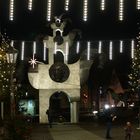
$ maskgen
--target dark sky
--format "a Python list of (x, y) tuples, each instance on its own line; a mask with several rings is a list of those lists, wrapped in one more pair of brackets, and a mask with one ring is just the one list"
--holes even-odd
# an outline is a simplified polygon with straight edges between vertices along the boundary
[[(75, 0), (70, 2), (70, 8), (69, 12), (65, 13), (67, 18), (71, 18), (72, 22), (72, 27), (74, 28), (78, 28), (82, 30), (83, 38), (83, 39), (88, 40), (111, 39), (120, 39), (135, 38), (137, 31), (137, 24), (138, 20), (139, 12), (136, 8), (136, 0), (128, 0), (124, 5), (125, 9), (124, 10), (124, 21), (120, 22), (118, 19), (118, 4), (119, 4), (118, 0), (113, 0), (107, 1), (106, 6), (106, 10), (101, 12), (100, 7), (100, 1), (98, 0), (89, 0), (89, 8), (88, 21), (83, 23), (82, 19), (83, 7), (82, 8), (83, 3), (82, 0)], [(10, 0), (0, 0), (0, 8), (1, 28), (2, 32), (6, 31), (8, 35), (12, 38), (19, 39), (24, 39), (32, 40), (34, 39), (36, 35), (41, 33), (45, 34), (49, 31), (48, 30), (46, 26), (48, 23), (46, 20), (46, 0), (32, 0), (34, 1), (33, 10), (31, 11), (30, 12), (27, 8), (27, 0), (15, 0), (15, 20), (13, 21), (9, 21), (8, 16), (8, 1)], [(64, 9), (64, 0), (54, 0), (53, 7), (53, 14), (54, 16), (58, 16), (66, 11), (62, 10)]]

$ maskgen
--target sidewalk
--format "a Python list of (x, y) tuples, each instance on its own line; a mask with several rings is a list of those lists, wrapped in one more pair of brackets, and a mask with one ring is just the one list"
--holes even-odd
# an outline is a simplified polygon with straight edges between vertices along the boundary
[(89, 131), (82, 128), (78, 125), (73, 125), (69, 124), (69, 125), (60, 124), (58, 125), (54, 125), (53, 128), (48, 128), (48, 126), (46, 125), (38, 125), (33, 131), (32, 136), (32, 140), (103, 140), (105, 139)]
[[(106, 140), (105, 137), (106, 130), (106, 126), (104, 124), (90, 123), (82, 123), (78, 124), (56, 124), (51, 128), (49, 128), (47, 124), (40, 125), (38, 124), (34, 125), (32, 135), (32, 140)], [(124, 140), (124, 132), (123, 125), (114, 125), (112, 129), (112, 134), (113, 140)], [(133, 128), (134, 132), (134, 135), (132, 139), (133, 140), (140, 140), (140, 130), (135, 129), (138, 127), (135, 124)]]

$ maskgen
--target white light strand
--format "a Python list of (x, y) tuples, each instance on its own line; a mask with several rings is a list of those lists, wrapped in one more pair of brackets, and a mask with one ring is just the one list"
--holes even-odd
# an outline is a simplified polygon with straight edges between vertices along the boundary
[(46, 47), (46, 42), (44, 42), (44, 46), (43, 55), (43, 60), (46, 61), (46, 51), (47, 45)]
[(57, 42), (55, 42), (54, 45), (55, 45), (54, 48), (54, 54), (56, 54), (57, 50)]
[(119, 19), (121, 22), (124, 18), (124, 0), (119, 0)]
[(100, 55), (102, 52), (102, 41), (99, 41), (98, 52)]
[(36, 54), (36, 42), (34, 40), (33, 45), (33, 55)]
[(69, 50), (69, 46), (68, 42), (66, 42), (66, 46), (65, 49), (66, 47), (65, 54), (65, 59), (67, 63), (68, 60)]
[(87, 45), (87, 60), (90, 60), (90, 50), (91, 44), (88, 40)]
[(13, 21), (14, 19), (14, 0), (10, 0), (9, 9), (9, 20)]
[(120, 53), (123, 53), (123, 42), (124, 41), (120, 40)]
[(33, 0), (28, 0), (28, 9), (31, 10), (32, 10), (32, 8)]
[(51, 14), (52, 10), (51, 12), (52, 8), (51, 10), (52, 4), (52, 0), (47, 0), (47, 21), (50, 21), (51, 19)]
[(24, 56), (25, 48), (25, 43), (26, 42), (22, 41), (21, 50), (21, 60), (24, 60)]
[(88, 15), (88, 0), (84, 0), (83, 3), (83, 21), (87, 21)]
[(102, 11), (105, 10), (105, 0), (101, 0), (100, 7), (100, 8)]
[(13, 48), (14, 46), (14, 41), (12, 40), (10, 44)]
[(112, 60), (113, 56), (112, 58), (113, 52), (113, 43), (114, 42), (110, 41), (109, 46), (109, 60)]
[(65, 11), (69, 11), (69, 6), (70, 0), (65, 0)]
[(78, 54), (80, 51), (80, 42), (78, 40), (76, 47), (76, 53)]
[(133, 60), (134, 56), (134, 50), (135, 48), (134, 47), (135, 43), (134, 45), (134, 40), (131, 40), (131, 57)]
[(140, 9), (140, 0), (137, 0), (137, 5), (136, 6), (139, 11)]

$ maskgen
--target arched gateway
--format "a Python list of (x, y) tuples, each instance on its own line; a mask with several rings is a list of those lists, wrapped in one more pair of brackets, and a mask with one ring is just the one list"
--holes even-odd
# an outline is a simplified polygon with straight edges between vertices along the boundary
[[(68, 64), (68, 51), (71, 46), (72, 46), (74, 38), (75, 38), (75, 34), (74, 32), (70, 32), (67, 36), (63, 36), (63, 30), (65, 26), (66, 22), (62, 22), (61, 19), (57, 20), (57, 18), (55, 22), (51, 24), (51, 27), (53, 31), (53, 36), (46, 36), (43, 41), (46, 46), (48, 50), (48, 64), (38, 64), (37, 71), (35, 72), (28, 72), (28, 76), (30, 83), (34, 88), (39, 89), (39, 119), (40, 123), (45, 123), (49, 120), (47, 120), (46, 111), (49, 107), (52, 104), (55, 110), (56, 111), (64, 109), (62, 115), (67, 113), (66, 107), (68, 104), (63, 104), (58, 103), (60, 98), (65, 95), (68, 99), (69, 103), (69, 109), (70, 114), (69, 121), (72, 123), (77, 123), (79, 118), (78, 114), (79, 110), (78, 106), (80, 98), (80, 65), (79, 61), (73, 64)], [(57, 57), (57, 53), (61, 55), (61, 59), (60, 61)], [(54, 98), (58, 97), (57, 102), (54, 102)], [(59, 30), (61, 34), (56, 34)], [(65, 97), (61, 102), (64, 101)], [(55, 107), (57, 106), (58, 108)]]

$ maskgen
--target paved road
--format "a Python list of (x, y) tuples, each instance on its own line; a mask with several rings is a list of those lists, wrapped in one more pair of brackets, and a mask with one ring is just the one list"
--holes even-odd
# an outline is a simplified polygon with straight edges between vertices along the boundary
[[(33, 130), (32, 136), (32, 140), (105, 140), (105, 128), (106, 128), (104, 124), (100, 123), (82, 123), (78, 124), (60, 124), (54, 125), (52, 126), (54, 127), (50, 128), (46, 125), (34, 125)], [(124, 140), (124, 134), (123, 125), (118, 125), (114, 124), (112, 131), (112, 134), (113, 140)], [(138, 130), (136, 129), (136, 125), (133, 126), (134, 131), (134, 135), (132, 140), (140, 140), (140, 130)]]

